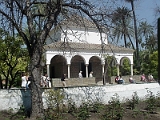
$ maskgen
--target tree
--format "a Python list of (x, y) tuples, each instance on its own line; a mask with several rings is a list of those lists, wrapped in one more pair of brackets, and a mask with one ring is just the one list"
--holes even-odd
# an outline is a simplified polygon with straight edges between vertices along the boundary
[(130, 67), (129, 60), (126, 58), (122, 58), (124, 59), (122, 65), (121, 67), (120, 65), (120, 70), (122, 75), (129, 75), (130, 73)]
[(138, 35), (142, 37), (143, 35), (146, 39), (147, 38), (152, 35), (153, 35), (153, 26), (152, 26), (145, 21), (146, 22), (141, 22), (139, 25), (138, 33), (140, 33)]
[[(0, 47), (0, 51), (3, 51), (0, 54), (0, 73), (3, 77), (3, 80), (4, 78), (6, 85), (5, 83), (5, 88), (6, 90), (8, 86), (10, 89), (12, 85), (15, 84), (17, 78), (20, 78), (21, 74), (20, 73), (21, 71), (25, 71), (25, 70), (27, 66), (27, 56), (25, 48), (23, 48), (20, 46), (24, 44), (23, 43), (22, 39), (18, 38), (14, 38), (10, 36), (8, 36), (8, 33), (4, 31), (1, 31)], [(22, 82), (20, 81), (19, 81), (20, 83)]]
[(139, 26), (138, 31), (139, 43), (141, 46), (143, 50), (143, 47), (145, 47), (145, 43), (147, 43), (147, 41), (153, 39), (154, 36), (153, 31), (153, 26), (152, 26), (145, 21), (146, 22), (141, 22)]
[(130, 10), (128, 8), (124, 7), (120, 8), (119, 6), (113, 13), (112, 20), (113, 24), (115, 24), (115, 27), (113, 29), (113, 36), (117, 37), (117, 43), (119, 38), (121, 35), (121, 39), (123, 36), (125, 46), (126, 48), (128, 47), (127, 44), (127, 38), (128, 38), (130, 43), (131, 43), (132, 48), (134, 49), (134, 45), (131, 39), (131, 35), (133, 35), (133, 30), (131, 26), (130, 25), (130, 21), (132, 17), (131, 18)]
[(158, 63), (159, 65), (158, 60), (158, 51), (156, 51), (152, 53), (149, 58), (149, 69), (150, 71), (148, 72), (154, 76), (154, 78), (158, 79)]
[[(40, 85), (40, 81), (42, 69), (43, 61), (42, 57), (43, 53), (43, 46), (47, 37), (49, 34), (50, 30), (58, 25), (63, 20), (68, 18), (73, 14), (79, 14), (80, 16), (87, 17), (91, 20), (92, 20), (95, 25), (100, 32), (101, 33), (103, 29), (100, 27), (103, 26), (103, 22), (102, 22), (106, 16), (100, 8), (95, 8), (99, 6), (95, 6), (92, 3), (85, 0), (4, 0), (6, 1), (2, 0), (0, 1), (0, 5), (1, 25), (2, 23), (4, 29), (10, 29), (13, 31), (18, 32), (26, 44), (30, 59), (30, 64), (32, 81), (31, 84), (32, 90), (31, 88), (32, 98), (32, 113), (31, 117), (34, 119), (43, 119), (44, 117), (43, 113), (42, 92)], [(29, 35), (26, 34), (24, 28), (26, 28), (26, 26), (29, 32)], [(37, 6), (41, 6), (42, 7), (37, 7)], [(37, 9), (36, 11), (34, 10)]]
[(131, 3), (132, 10), (134, 22), (134, 29), (135, 33), (136, 47), (136, 57), (138, 66), (139, 68), (139, 45), (138, 40), (137, 27), (137, 23), (136, 18), (134, 5), (134, 1), (137, 1), (135, 0), (124, 0), (127, 2)]

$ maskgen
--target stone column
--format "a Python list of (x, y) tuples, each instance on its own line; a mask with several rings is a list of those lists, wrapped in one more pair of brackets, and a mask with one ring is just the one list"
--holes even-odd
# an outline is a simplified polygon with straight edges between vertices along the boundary
[(86, 64), (86, 78), (88, 78), (88, 64)]
[(133, 64), (130, 65), (131, 69), (131, 74), (133, 77)]
[(102, 64), (102, 76), (104, 73), (104, 68), (105, 64)]
[(70, 64), (68, 64), (68, 78), (70, 78)]
[(49, 64), (47, 64), (47, 74), (50, 78), (50, 75)]
[(119, 64), (117, 64), (117, 74), (119, 77)]

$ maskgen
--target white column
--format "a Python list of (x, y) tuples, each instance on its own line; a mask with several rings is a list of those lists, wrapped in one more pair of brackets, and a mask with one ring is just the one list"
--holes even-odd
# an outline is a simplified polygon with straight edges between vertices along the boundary
[(104, 73), (104, 68), (105, 64), (102, 64), (102, 76)]
[(117, 64), (117, 74), (119, 77), (119, 64)]
[(131, 74), (133, 77), (133, 64), (130, 65), (131, 69)]
[(86, 78), (88, 78), (88, 64), (86, 64)]
[(68, 64), (68, 78), (70, 78), (70, 64)]
[(47, 74), (50, 78), (50, 75), (49, 64), (47, 64)]

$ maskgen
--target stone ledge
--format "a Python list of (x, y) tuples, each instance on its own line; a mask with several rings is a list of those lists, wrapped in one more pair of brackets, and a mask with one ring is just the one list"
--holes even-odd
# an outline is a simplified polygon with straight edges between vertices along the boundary
[[(67, 80), (66, 81), (67, 86), (85, 86), (96, 85), (95, 77), (91, 78), (70, 78)], [(60, 78), (55, 78), (57, 79), (52, 79), (52, 86), (55, 87), (62, 87), (62, 83)]]

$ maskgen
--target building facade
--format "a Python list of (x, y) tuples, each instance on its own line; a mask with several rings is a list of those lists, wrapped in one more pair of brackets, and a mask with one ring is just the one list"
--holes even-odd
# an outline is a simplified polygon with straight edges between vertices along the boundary
[(102, 80), (102, 76), (106, 69), (106, 63), (105, 59), (106, 59), (108, 55), (113, 57), (115, 61), (114, 63), (117, 67), (117, 75), (119, 75), (119, 67), (123, 62), (124, 57), (125, 58), (129, 58), (128, 59), (130, 63), (131, 73), (129, 74), (133, 75), (133, 54), (134, 50), (121, 47), (118, 47), (111, 44), (108, 44), (107, 35), (105, 32), (101, 33), (97, 30), (95, 25), (87, 19), (83, 19), (84, 26), (81, 24), (82, 18), (77, 18), (79, 19), (69, 20), (64, 21), (61, 23), (61, 27), (57, 27), (53, 30), (50, 33), (47, 39), (45, 47), (45, 54), (47, 69), (47, 73), (50, 77), (51, 78), (59, 78), (63, 75), (62, 74), (66, 73), (68, 78), (77, 78), (78, 76), (79, 71), (82, 71), (82, 75), (87, 78), (89, 77), (89, 73), (93, 70), (93, 75), (95, 78), (97, 82)]

